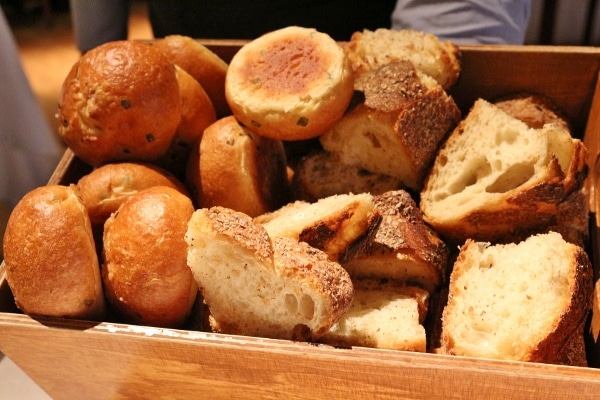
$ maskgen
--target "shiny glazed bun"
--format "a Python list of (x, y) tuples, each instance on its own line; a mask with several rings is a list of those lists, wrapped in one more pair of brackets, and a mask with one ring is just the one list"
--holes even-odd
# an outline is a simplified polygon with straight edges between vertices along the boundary
[(169, 172), (157, 166), (145, 163), (123, 162), (107, 164), (97, 168), (80, 178), (77, 184), (83, 203), (88, 211), (92, 224), (103, 224), (110, 215), (117, 210), (126, 198), (144, 189), (154, 186), (169, 186), (190, 197), (184, 184)]
[(105, 224), (102, 275), (106, 296), (112, 306), (127, 322), (160, 327), (178, 327), (186, 320), (190, 313), (198, 292), (198, 288), (187, 264), (187, 245), (184, 239), (188, 222), (194, 210), (191, 200), (177, 190), (163, 186), (155, 186), (141, 191), (127, 198), (116, 213), (112, 214)]
[(268, 33), (244, 45), (236, 54), (230, 62), (225, 84), (225, 91), (230, 108), (239, 121), (261, 135), (282, 140), (296, 140), (307, 139), (318, 136), (341, 117), (349, 104), (353, 93), (353, 75), (350, 64), (342, 48), (328, 35), (309, 28), (291, 26)]
[(181, 120), (167, 152), (156, 162), (179, 177), (183, 177), (186, 163), (192, 144), (202, 136), (204, 129), (216, 121), (216, 114), (212, 102), (200, 83), (182, 68), (176, 65), (176, 73), (179, 85), (181, 100)]
[(231, 114), (225, 95), (225, 78), (228, 68), (228, 64), (215, 53), (208, 48), (191, 37), (180, 35), (169, 35), (161, 39), (157, 39), (154, 43), (155, 46), (165, 53), (170, 60), (184, 69), (200, 83), (210, 98), (214, 106), (218, 119)]
[(58, 109), (59, 135), (80, 159), (94, 166), (113, 161), (152, 161), (163, 155), (169, 146), (179, 124), (181, 116), (181, 102), (174, 64), (161, 52), (149, 43), (134, 41), (114, 41), (97, 47), (84, 54), (73, 66), (62, 85)]
[(6, 269), (6, 278), (14, 296), (17, 306), (22, 312), (31, 315), (99, 320), (104, 316), (105, 305), (99, 266), (89, 218), (75, 186), (48, 185), (36, 188), (25, 195), (14, 208), (8, 220), (3, 244)]
[(195, 144), (190, 155), (186, 175), (186, 182), (198, 206), (207, 208), (215, 206), (227, 207), (254, 217), (268, 211), (272, 211), (281, 206), (287, 201), (288, 191), (288, 182), (285, 151), (281, 141), (264, 137), (251, 131), (238, 123), (234, 116), (228, 116), (217, 121), (205, 130), (201, 140)]

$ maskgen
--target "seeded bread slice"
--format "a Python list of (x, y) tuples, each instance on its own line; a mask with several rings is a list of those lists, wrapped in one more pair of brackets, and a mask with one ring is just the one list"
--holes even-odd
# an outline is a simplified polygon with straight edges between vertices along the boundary
[(185, 238), (188, 244), (188, 263), (210, 312), (209, 322), (214, 331), (223, 333), (293, 340), (315, 340), (324, 334), (351, 305), (353, 294), (353, 287), (349, 275), (340, 265), (329, 260), (326, 254), (304, 243), (288, 238), (270, 238), (263, 227), (254, 223), (250, 217), (245, 214), (221, 207), (215, 207), (208, 209), (199, 209), (192, 215)]

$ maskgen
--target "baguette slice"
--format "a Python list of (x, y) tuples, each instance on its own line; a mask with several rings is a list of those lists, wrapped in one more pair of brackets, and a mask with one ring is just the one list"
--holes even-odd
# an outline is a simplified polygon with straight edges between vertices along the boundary
[(210, 325), (215, 332), (293, 340), (315, 340), (324, 334), (351, 305), (353, 294), (352, 283), (347, 273), (338, 263), (330, 261), (325, 253), (306, 244), (289, 238), (270, 238), (266, 230), (245, 214), (221, 207), (196, 210), (189, 223), (186, 238), (188, 245), (188, 262), (210, 312)]
[(485, 100), (478, 99), (468, 115), (454, 131), (440, 150), (421, 194), (421, 207), (426, 221), (439, 233), (452, 242), (463, 243), (468, 237), (478, 241), (501, 242), (510, 242), (522, 240), (534, 233), (546, 231), (557, 223), (560, 206), (573, 193), (581, 189), (588, 170), (586, 163), (587, 151), (582, 141), (572, 138), (569, 132), (560, 126), (551, 124), (539, 129), (533, 129)]
[(460, 52), (456, 45), (448, 41), (442, 42), (434, 35), (427, 33), (408, 29), (402, 30), (396, 30), (381, 28), (374, 31), (364, 30), (353, 34), (349, 43), (346, 44), (345, 49), (352, 64), (353, 69), (358, 73), (379, 67), (393, 61), (408, 60), (414, 64), (417, 69), (435, 79), (440, 85), (446, 89), (450, 88), (458, 79), (460, 72)]
[(364, 280), (353, 280), (355, 292), (352, 306), (319, 341), (330, 345), (343, 347), (356, 346), (396, 350), (426, 352), (426, 331), (422, 324), (427, 313), (429, 293), (421, 288), (407, 286), (390, 281)]
[(585, 251), (580, 247), (565, 241), (557, 232), (534, 235), (519, 243), (491, 245), (487, 243), (468, 240), (461, 249), (450, 278), (449, 299), (442, 316), (442, 351), (447, 354), (488, 358), (549, 363), (563, 363), (568, 360), (579, 335), (583, 335), (583, 328), (591, 307), (593, 284), (593, 273), (591, 264)]
[(434, 160), (436, 151), (441, 143), (460, 120), (461, 114), (454, 100), (437, 84), (431, 78), (419, 73), (409, 61), (396, 61), (359, 75), (355, 82), (355, 89), (364, 94), (364, 102), (360, 102), (348, 112), (330, 129), (324, 132), (319, 138), (324, 149), (338, 155), (343, 163), (356, 166), (375, 173), (387, 175), (399, 179), (405, 187), (420, 191), (426, 174)]
[(360, 239), (349, 248), (339, 260), (354, 279), (363, 278), (369, 278), (392, 279), (421, 287), (431, 292), (435, 291), (446, 279), (447, 266), (450, 254), (449, 249), (433, 230), (424, 223), (423, 216), (417, 205), (408, 192), (401, 190), (387, 192), (374, 197), (375, 209), (383, 216), (374, 234)]
[(275, 211), (258, 216), (253, 220), (258, 224), (262, 225), (270, 237), (286, 237), (305, 242), (318, 249), (322, 250), (329, 255), (331, 260), (337, 261), (340, 255), (354, 242), (364, 235), (368, 235), (379, 223), (380, 217), (374, 209), (373, 196), (367, 193), (347, 194), (329, 196), (312, 203), (301, 201), (290, 203)]

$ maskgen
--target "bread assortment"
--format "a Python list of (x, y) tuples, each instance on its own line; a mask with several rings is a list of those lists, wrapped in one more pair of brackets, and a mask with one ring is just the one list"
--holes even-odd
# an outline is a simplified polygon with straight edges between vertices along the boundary
[[(339, 43), (311, 28), (287, 27), (250, 41), (227, 63), (193, 39), (175, 35), (149, 43), (123, 41), (110, 43), (86, 53), (67, 76), (59, 103), (60, 134), (76, 156), (94, 168), (73, 186), (47, 186), (26, 196), (10, 218), (4, 243), (8, 282), (19, 308), (26, 314), (111, 320), (164, 327), (185, 327), (223, 333), (315, 342), (340, 347), (367, 347), (585, 366), (584, 327), (591, 310), (593, 278), (585, 247), (588, 241), (585, 145), (571, 135), (569, 122), (551, 100), (532, 92), (476, 101), (463, 115), (449, 92), (461, 73), (458, 47), (421, 32), (383, 30), (356, 32), (347, 42)], [(59, 307), (49, 300), (48, 290), (62, 290), (76, 274), (86, 277)], [(38, 274), (49, 269), (49, 260), (58, 266), (77, 263), (72, 272), (41, 283)], [(543, 307), (544, 316), (526, 319)], [(51, 221), (47, 225), (34, 224), (34, 218)]]

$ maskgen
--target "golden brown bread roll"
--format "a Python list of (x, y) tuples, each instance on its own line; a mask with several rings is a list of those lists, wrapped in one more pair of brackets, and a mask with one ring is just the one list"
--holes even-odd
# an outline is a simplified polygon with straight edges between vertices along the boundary
[(285, 152), (281, 141), (260, 136), (239, 124), (235, 117), (229, 116), (216, 122), (205, 130), (200, 142), (196, 144), (189, 158), (186, 182), (198, 207), (224, 206), (249, 215), (253, 217), (276, 209), (284, 204), (288, 198), (288, 181)]
[(296, 140), (307, 139), (318, 136), (341, 117), (349, 104), (353, 94), (353, 75), (350, 64), (343, 50), (331, 37), (314, 29), (292, 26), (270, 32), (244, 45), (231, 60), (225, 82), (225, 91), (229, 105), (233, 113), (244, 125), (262, 135), (280, 140)]
[(33, 315), (98, 320), (104, 316), (105, 305), (99, 266), (89, 218), (75, 186), (48, 185), (36, 188), (25, 195), (15, 207), (9, 218), (3, 244), (6, 269), (6, 278), (14, 296), (17, 307), (26, 314)]
[(197, 295), (198, 289), (187, 263), (187, 246), (184, 240), (187, 224), (194, 210), (190, 199), (176, 190), (166, 186), (155, 186), (141, 191), (128, 198), (121, 206), (105, 223), (102, 275), (107, 299), (118, 313), (128, 322), (160, 327), (179, 327), (189, 315)]
[(59, 135), (78, 157), (90, 164), (96, 166), (112, 161), (127, 160), (150, 161), (161, 157), (170, 145), (181, 118), (181, 102), (174, 64), (160, 51), (149, 43), (134, 41), (114, 41), (97, 47), (84, 54), (74, 65), (63, 83), (58, 106)]
[(183, 35), (169, 35), (161, 39), (155, 40), (155, 46), (165, 53), (170, 60), (184, 69), (200, 83), (210, 98), (214, 106), (218, 119), (231, 114), (225, 95), (225, 78), (228, 67), (227, 63), (211, 50), (194, 39)]
[(110, 215), (116, 211), (126, 198), (146, 188), (154, 186), (169, 186), (189, 197), (189, 192), (183, 183), (167, 171), (157, 166), (146, 163), (123, 162), (107, 164), (97, 168), (80, 178), (77, 184), (84, 204), (88, 211), (92, 224), (103, 224)]
[(185, 173), (185, 166), (191, 149), (191, 145), (202, 136), (204, 129), (216, 121), (216, 114), (212, 103), (208, 95), (199, 82), (183, 69), (176, 65), (176, 73), (179, 85), (181, 100), (181, 120), (167, 152), (156, 163), (172, 172), (179, 178), (183, 177)]

